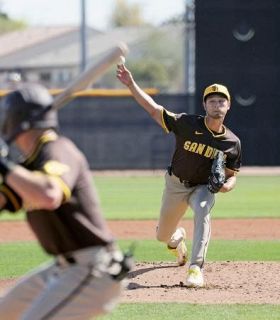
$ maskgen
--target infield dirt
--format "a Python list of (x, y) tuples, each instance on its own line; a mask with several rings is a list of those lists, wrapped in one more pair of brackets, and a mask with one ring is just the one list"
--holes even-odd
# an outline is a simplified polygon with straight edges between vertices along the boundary
[[(236, 262), (226, 261), (224, 262), (206, 262), (204, 270), (206, 284), (205, 288), (197, 289), (189, 289), (184, 286), (187, 267), (177, 267), (175, 263), (166, 262), (148, 263), (137, 263), (134, 270), (130, 273), (127, 282), (127, 288), (124, 292), (122, 302), (180, 302), (213, 304), (222, 303), (265, 303), (280, 304), (280, 262)], [(222, 219), (220, 220), (212, 220), (212, 239), (244, 239), (267, 240), (280, 239), (280, 219)], [(109, 221), (109, 225), (118, 239), (154, 239), (156, 221)], [(25, 222), (0, 222), (0, 244), (4, 242), (35, 240), (34, 236)], [(0, 295), (14, 283), (15, 279), (0, 280)], [(187, 239), (192, 239), (192, 220), (185, 220), (182, 225), (188, 230)]]

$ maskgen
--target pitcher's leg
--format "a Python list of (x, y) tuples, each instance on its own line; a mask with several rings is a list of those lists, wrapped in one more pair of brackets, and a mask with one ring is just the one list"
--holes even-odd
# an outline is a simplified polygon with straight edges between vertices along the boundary
[(192, 209), (194, 213), (194, 228), (192, 250), (191, 265), (198, 265), (201, 269), (204, 263), (210, 238), (211, 232), (210, 212), (214, 204), (215, 200), (215, 195), (209, 192), (206, 185), (202, 185), (196, 188), (196, 189), (190, 197), (189, 202)]
[(157, 240), (164, 242), (168, 244), (171, 240), (172, 235), (176, 230), (178, 224), (182, 218), (187, 209), (186, 195), (186, 191), (185, 186), (171, 179), (173, 178), (166, 174), (165, 177), (166, 184), (163, 192), (161, 209), (157, 229)]
[(187, 249), (185, 241), (186, 239), (186, 233), (183, 227), (178, 227), (179, 223), (187, 209), (187, 191), (184, 185), (168, 175), (166, 175), (166, 186), (163, 194), (161, 211), (157, 229), (157, 238), (158, 240), (166, 243), (168, 248), (172, 254), (176, 256), (178, 266), (186, 265), (185, 264), (187, 261)]

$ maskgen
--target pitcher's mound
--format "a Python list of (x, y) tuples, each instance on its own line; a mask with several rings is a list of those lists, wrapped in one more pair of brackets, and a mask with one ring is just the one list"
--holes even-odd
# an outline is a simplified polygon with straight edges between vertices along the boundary
[(123, 302), (183, 302), (204, 304), (253, 303), (261, 303), (280, 304), (280, 263), (274, 262), (207, 262), (204, 271), (205, 280), (206, 284), (204, 288), (194, 289), (187, 288), (184, 283), (185, 281), (187, 267), (178, 267), (173, 263), (162, 263), (137, 263), (134, 270), (129, 275), (127, 288), (124, 293)]

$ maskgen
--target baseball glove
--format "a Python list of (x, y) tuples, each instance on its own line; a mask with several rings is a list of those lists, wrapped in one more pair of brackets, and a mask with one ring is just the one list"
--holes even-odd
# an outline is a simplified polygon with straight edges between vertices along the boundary
[(217, 155), (216, 156), (213, 161), (211, 169), (211, 173), (208, 179), (208, 189), (211, 193), (215, 193), (219, 192), (219, 191), (225, 182), (225, 169), (224, 154), (222, 151), (218, 151)]

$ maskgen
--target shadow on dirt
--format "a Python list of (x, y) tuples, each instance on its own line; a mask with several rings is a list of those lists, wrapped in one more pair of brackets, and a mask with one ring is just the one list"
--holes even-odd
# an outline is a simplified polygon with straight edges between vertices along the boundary
[[(172, 269), (177, 268), (179, 267), (175, 264), (166, 264), (162, 265), (156, 265), (152, 267), (146, 267), (140, 268), (137, 270), (133, 271), (128, 274), (128, 279), (133, 279), (140, 275), (141, 275), (148, 272), (160, 269)], [(168, 285), (164, 284), (156, 285), (142, 285), (135, 282), (130, 282), (127, 287), (128, 290), (133, 290), (147, 288), (147, 289), (156, 288), (163, 288), (170, 289), (175, 288), (186, 287), (183, 283), (183, 282), (178, 283), (180, 284)]]
[(150, 271), (153, 271), (157, 269), (177, 268), (179, 267), (175, 264), (169, 264), (167, 265), (156, 265), (152, 267), (148, 267), (141, 268), (137, 270), (129, 272), (128, 277), (128, 279), (131, 279), (136, 277), (144, 273), (146, 273)]

